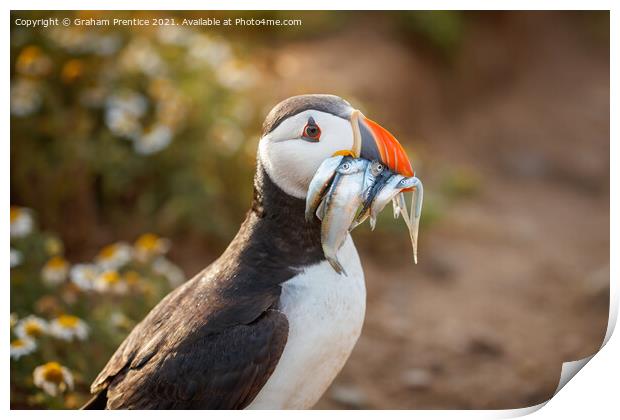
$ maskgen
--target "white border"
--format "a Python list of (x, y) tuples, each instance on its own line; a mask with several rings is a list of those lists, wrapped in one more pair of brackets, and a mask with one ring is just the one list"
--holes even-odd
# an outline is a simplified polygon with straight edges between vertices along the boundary
[[(618, 86), (613, 77), (618, 74), (619, 17), (615, 2), (602, 0), (578, 1), (537, 1), (531, 0), (494, 2), (445, 0), (414, 2), (383, 0), (379, 3), (362, 0), (336, 3), (332, 0), (319, 0), (296, 2), (277, 0), (266, 0), (254, 3), (235, 0), (203, 2), (182, 0), (167, 2), (160, 0), (127, 0), (90, 1), (87, 6), (83, 1), (72, 0), (51, 2), (38, 0), (11, 1), (5, 7), (2, 49), (2, 68), (5, 97), (1, 110), (6, 122), (4, 132), (0, 164), (4, 168), (5, 178), (0, 184), (3, 214), (2, 237), (9, 238), (9, 147), (9, 69), (10, 9), (59, 10), (87, 9), (101, 10), (199, 10), (207, 8), (213, 10), (252, 10), (256, 9), (277, 10), (368, 10), (378, 8), (393, 10), (414, 8), (419, 10), (440, 9), (483, 10), (489, 8), (499, 10), (566, 10), (576, 9), (611, 10), (611, 116), (611, 134), (610, 157), (615, 162), (619, 162), (617, 141), (618, 129), (617, 108)], [(615, 262), (620, 257), (616, 240), (619, 232), (618, 224), (611, 218), (611, 294), (610, 319), (604, 347), (584, 368), (576, 380), (570, 381), (547, 404), (516, 410), (429, 411), (425, 410), (381, 412), (381, 415), (406, 418), (503, 418), (520, 416), (532, 413), (535, 418), (582, 418), (587, 415), (596, 418), (611, 418), (618, 413), (617, 395), (619, 366), (620, 340), (612, 335), (618, 312), (618, 268)], [(263, 412), (183, 412), (183, 416), (207, 416), (221, 417), (250, 416), (256, 418), (290, 416), (291, 412)], [(8, 346), (6, 346), (1, 387), (5, 399), (2, 404), (8, 411), (10, 387)], [(105, 414), (74, 411), (64, 412), (47, 411), (44, 415), (53, 417), (84, 416), (99, 418)], [(372, 416), (374, 412), (338, 411), (330, 414), (354, 418)], [(563, 376), (572, 370), (573, 375), (584, 365), (583, 361), (564, 364)], [(618, 211), (618, 193), (612, 189), (610, 199), (612, 215)], [(42, 413), (22, 411), (11, 411), (10, 416), (17, 418), (24, 418)], [(328, 414), (321, 411), (294, 412), (295, 416), (303, 417)], [(617, 185), (620, 170), (611, 165), (611, 185)], [(5, 317), (9, 312), (9, 293), (4, 293)], [(8, 258), (0, 259), (4, 273), (9, 273)], [(132, 416), (132, 412), (116, 412), (109, 415), (122, 416)], [(153, 412), (148, 415), (163, 418), (167, 412)], [(9, 255), (9, 243), (5, 238), (4, 254)], [(4, 287), (10, 287), (7, 274)], [(4, 323), (8, 330), (8, 320)]]

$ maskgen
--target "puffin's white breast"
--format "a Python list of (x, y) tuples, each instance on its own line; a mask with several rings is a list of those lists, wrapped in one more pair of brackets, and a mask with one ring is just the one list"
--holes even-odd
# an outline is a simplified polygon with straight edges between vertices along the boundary
[(280, 305), (289, 322), (289, 336), (282, 355), (272, 375), (254, 400), (247, 409), (309, 409), (317, 402), (346, 362), (361, 332), (365, 311), (366, 292), (363, 272), (357, 252), (350, 235), (338, 253), (338, 258), (349, 276), (338, 275), (326, 261), (309, 267), (295, 277), (283, 284)]

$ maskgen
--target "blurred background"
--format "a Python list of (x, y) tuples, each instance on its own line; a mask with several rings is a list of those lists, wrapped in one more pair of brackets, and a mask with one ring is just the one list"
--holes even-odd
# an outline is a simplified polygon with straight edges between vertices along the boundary
[[(214, 260), (234, 236), (251, 202), (257, 142), (263, 117), (280, 100), (301, 93), (331, 93), (341, 96), (394, 133), (407, 150), (426, 191), (420, 231), (419, 264), (413, 266), (406, 227), (385, 211), (374, 233), (365, 225), (353, 233), (366, 273), (368, 292), (367, 314), (363, 333), (348, 363), (316, 408), (423, 409), (493, 409), (526, 407), (549, 399), (557, 386), (562, 362), (589, 356), (600, 347), (606, 329), (609, 294), (609, 13), (601, 12), (99, 12), (12, 12), (11, 47), (11, 396), (12, 408), (78, 408), (88, 397), (88, 386), (124, 337), (167, 292)], [(302, 19), (301, 27), (54, 27), (31, 29), (15, 25), (14, 20), (50, 17), (92, 18), (219, 17)]]

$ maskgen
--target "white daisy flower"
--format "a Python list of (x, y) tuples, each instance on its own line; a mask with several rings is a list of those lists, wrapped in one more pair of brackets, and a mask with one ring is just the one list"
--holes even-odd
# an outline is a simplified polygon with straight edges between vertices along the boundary
[(69, 274), (70, 280), (80, 289), (85, 291), (89, 291), (94, 289), (94, 282), (97, 277), (102, 271), (100, 267), (94, 264), (89, 264), (83, 263), (81, 264), (77, 264), (72, 267)]
[(123, 294), (127, 292), (128, 288), (126, 283), (121, 277), (117, 271), (113, 270), (109, 270), (101, 273), (96, 279), (94, 285), (94, 289), (100, 292), (108, 293)]
[(186, 46), (194, 32), (187, 28), (179, 26), (174, 26), (164, 25), (158, 27), (157, 36), (162, 43), (177, 46)]
[(122, 38), (117, 34), (109, 34), (105, 35), (98, 35), (95, 40), (92, 47), (93, 52), (98, 55), (103, 56), (110, 56), (118, 51), (122, 43)]
[(25, 207), (11, 206), (10, 211), (10, 231), (11, 237), (19, 238), (24, 237), (30, 234), (34, 227), (34, 221), (31, 210)]
[(83, 31), (77, 27), (73, 28), (59, 27), (58, 28), (54, 28), (47, 32), (47, 36), (51, 38), (54, 42), (62, 48), (71, 53), (81, 54), (90, 51), (90, 46), (93, 40), (93, 32), (87, 31)]
[(232, 50), (228, 42), (222, 39), (216, 39), (205, 34), (196, 34), (191, 39), (187, 57), (189, 65), (195, 68), (199, 65), (205, 63), (209, 65), (213, 68), (217, 68), (227, 61), (230, 60), (233, 54)]
[(127, 45), (120, 55), (119, 60), (122, 67), (131, 72), (135, 71), (139, 71), (148, 76), (154, 77), (165, 72), (166, 67), (165, 63), (161, 58), (157, 50), (147, 38), (136, 38)]
[(216, 75), (218, 82), (223, 86), (232, 90), (244, 90), (254, 85), (258, 79), (258, 74), (254, 68), (248, 65), (243, 64), (237, 60), (231, 60), (217, 68)]
[(137, 153), (144, 155), (150, 155), (158, 152), (166, 148), (172, 142), (172, 131), (168, 126), (161, 124), (156, 124), (134, 140), (134, 148)]
[(51, 286), (55, 286), (60, 284), (66, 280), (69, 270), (69, 263), (63, 258), (59, 256), (54, 256), (46, 263), (42, 269), (41, 274), (44, 283)]
[(158, 257), (153, 263), (152, 267), (154, 272), (165, 277), (168, 281), (171, 286), (175, 287), (181, 284), (185, 281), (185, 275), (182, 269), (164, 257)]
[(47, 322), (43, 319), (33, 315), (29, 315), (18, 322), (15, 328), (15, 334), (20, 338), (34, 338), (39, 337), (47, 333), (48, 327)]
[(96, 257), (95, 261), (99, 266), (105, 270), (116, 270), (129, 262), (132, 258), (132, 248), (129, 244), (122, 242), (119, 242), (105, 246)]
[(11, 341), (10, 346), (10, 355), (12, 359), (17, 360), (23, 356), (30, 354), (36, 350), (37, 346), (35, 341), (30, 338), (18, 338)]
[(132, 321), (123, 313), (119, 311), (112, 313), (109, 320), (111, 325), (115, 328), (124, 329), (129, 329), (132, 325)]
[(52, 396), (56, 396), (68, 390), (73, 389), (73, 376), (68, 369), (57, 362), (49, 362), (34, 369), (33, 376), (34, 384), (38, 387), (42, 389), (48, 394)]
[(43, 102), (41, 94), (36, 83), (30, 80), (24, 79), (19, 79), (11, 84), (10, 95), (10, 105), (11, 113), (19, 117), (29, 116), (38, 110)]
[(10, 314), (10, 327), (11, 329), (15, 327), (17, 324), (19, 320), (17, 313), (13, 312), (11, 313)]
[(156, 256), (164, 255), (170, 249), (170, 241), (155, 234), (151, 233), (146, 233), (139, 237), (134, 244), (134, 253), (137, 260), (144, 262)]
[(106, 102), (106, 109), (119, 109), (124, 111), (137, 118), (144, 116), (148, 107), (148, 101), (145, 96), (135, 91), (128, 90), (110, 96)]
[(23, 261), (23, 255), (19, 250), (11, 248), (10, 251), (10, 267), (13, 268), (19, 266)]
[(91, 52), (101, 56), (109, 56), (117, 52), (121, 46), (122, 42), (122, 38), (117, 34), (105, 34), (93, 32), (82, 31), (81, 28), (65, 28), (64, 27), (51, 29), (47, 32), (47, 36), (53, 40), (57, 45), (71, 53), (76, 54), (82, 54)]
[(105, 121), (107, 126), (115, 135), (133, 140), (142, 134), (142, 126), (139, 120), (146, 113), (148, 106), (148, 99), (143, 95), (133, 91), (126, 91), (109, 96), (106, 102)]
[(50, 334), (55, 337), (67, 341), (71, 341), (76, 338), (80, 340), (84, 340), (88, 337), (89, 329), (88, 325), (78, 317), (70, 315), (62, 315), (50, 321), (49, 328)]
[(126, 138), (132, 140), (139, 137), (142, 132), (142, 126), (138, 118), (127, 111), (119, 108), (111, 108), (106, 110), (105, 117), (105, 122), (110, 131), (117, 136)]

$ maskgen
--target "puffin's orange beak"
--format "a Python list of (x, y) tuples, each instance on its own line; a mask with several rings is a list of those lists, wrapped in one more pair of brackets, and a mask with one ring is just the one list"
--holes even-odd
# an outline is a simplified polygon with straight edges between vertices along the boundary
[(354, 153), (358, 156), (370, 160), (378, 160), (387, 166), (390, 170), (403, 176), (410, 177), (414, 176), (414, 172), (412, 166), (406, 153), (402, 146), (393, 135), (379, 124), (365, 117), (360, 111), (355, 110), (352, 114), (351, 118), (354, 134)]

